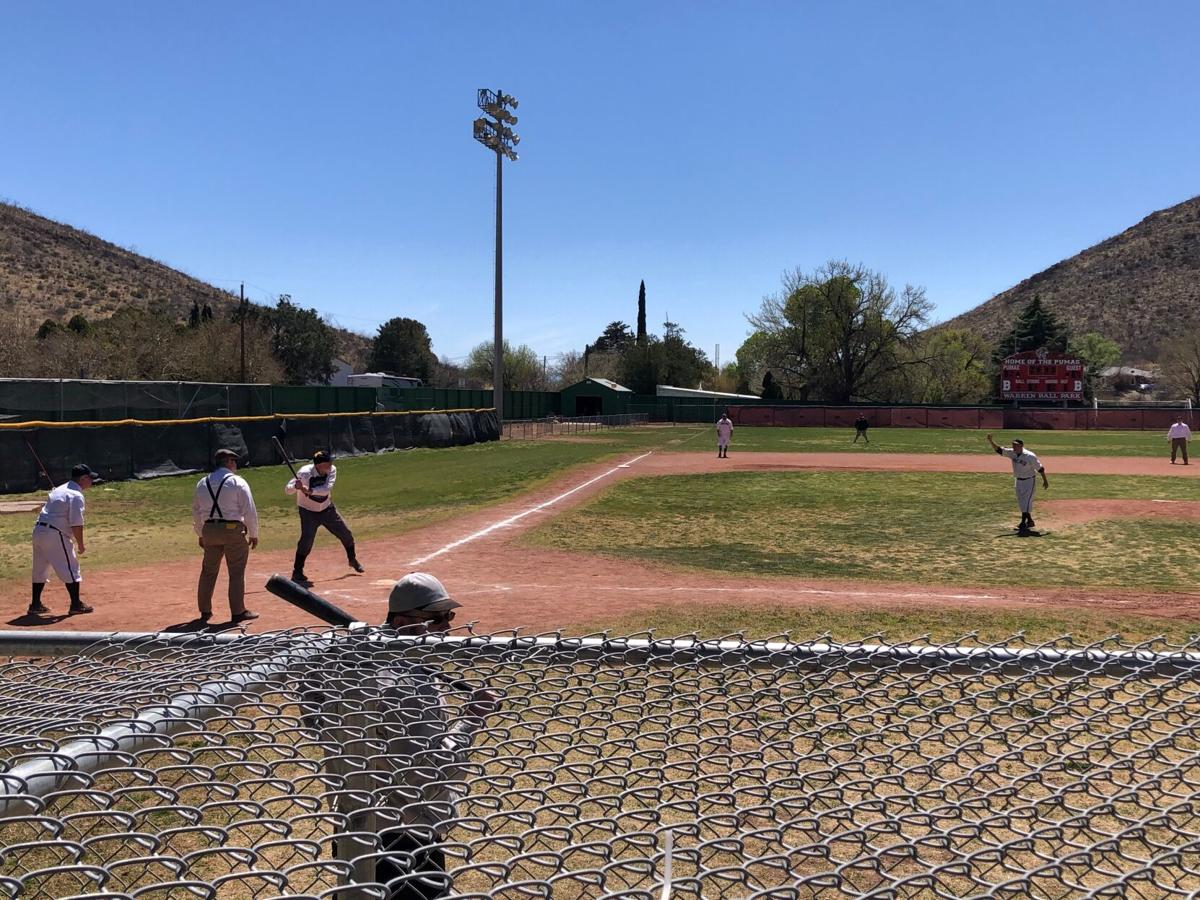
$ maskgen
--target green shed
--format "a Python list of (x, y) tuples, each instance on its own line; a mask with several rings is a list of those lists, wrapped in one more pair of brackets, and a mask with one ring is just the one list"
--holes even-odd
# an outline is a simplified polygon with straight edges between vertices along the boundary
[(630, 389), (608, 379), (589, 377), (560, 391), (562, 416), (573, 416), (619, 415), (628, 413), (633, 393)]

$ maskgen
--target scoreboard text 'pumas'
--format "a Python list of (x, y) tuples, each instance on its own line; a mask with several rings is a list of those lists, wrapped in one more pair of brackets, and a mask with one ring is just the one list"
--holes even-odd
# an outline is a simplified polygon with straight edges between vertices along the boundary
[(1041, 349), (1013, 354), (1003, 361), (1001, 380), (1001, 396), (1003, 400), (1050, 401), (1073, 400), (1083, 401), (1084, 397), (1084, 363), (1078, 358), (1062, 356)]

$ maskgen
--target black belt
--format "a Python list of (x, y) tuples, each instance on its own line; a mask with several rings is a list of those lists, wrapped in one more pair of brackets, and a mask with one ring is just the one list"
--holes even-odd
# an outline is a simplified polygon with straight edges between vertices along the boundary
[(213, 519), (205, 520), (206, 524), (209, 523), (236, 524), (242, 524), (241, 520)]
[(1036, 478), (1036, 476), (1029, 476), (1025, 477), (1016, 477), (1016, 480), (1032, 480)]
[(35, 527), (42, 527), (49, 528), (53, 530), (61, 532), (57, 527), (49, 523), (39, 521), (35, 523)]

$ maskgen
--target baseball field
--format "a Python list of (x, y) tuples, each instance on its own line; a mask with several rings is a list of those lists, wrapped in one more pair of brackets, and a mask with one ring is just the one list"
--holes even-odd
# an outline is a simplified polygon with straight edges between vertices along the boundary
[[(408, 571), (421, 568), (440, 576), (466, 608), (458, 621), (478, 621), (480, 629), (685, 633), (859, 637), (865, 634), (942, 639), (977, 631), (983, 640), (1024, 632), (1031, 639), (1068, 633), (1083, 641), (1107, 636), (1188, 638), (1200, 613), (1200, 594), (1194, 581), (1200, 558), (1200, 466), (1169, 465), (1161, 435), (1141, 432), (1044, 432), (1023, 436), (1048, 469), (1050, 489), (1037, 491), (1038, 536), (1018, 538), (1010, 466), (989, 450), (982, 432), (881, 428), (866, 446), (841, 429), (738, 428), (728, 460), (716, 459), (710, 427), (666, 425), (439, 450), (416, 450), (340, 461), (336, 503), (358, 540), (366, 575), (349, 572), (337, 542), (323, 532), (306, 569), (317, 591), (371, 622), (381, 620), (391, 582)], [(87, 494), (87, 552), (82, 558), (85, 598), (97, 608), (92, 616), (27, 618), (29, 534), (38, 495), (6, 498), (5, 505), (25, 510), (0, 515), (0, 589), (8, 625), (89, 630), (144, 630), (191, 627), (199, 559), (189, 515), (194, 476), (96, 486)], [(256, 631), (309, 623), (261, 588), (272, 572), (289, 573), (297, 529), (294, 500), (283, 493), (288, 471), (283, 466), (246, 469), (260, 511), (262, 543), (251, 559), (247, 580)], [(65, 611), (66, 593), (52, 580), (45, 596), (53, 610)]]

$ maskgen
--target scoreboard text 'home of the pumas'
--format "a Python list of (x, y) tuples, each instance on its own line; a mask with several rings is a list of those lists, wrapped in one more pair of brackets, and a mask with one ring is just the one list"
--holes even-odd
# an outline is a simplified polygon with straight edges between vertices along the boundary
[(1045, 401), (1084, 400), (1084, 364), (1080, 359), (1056, 354), (1043, 349), (1016, 353), (1006, 358), (1003, 363), (1001, 378), (1001, 396), (1003, 400)]

